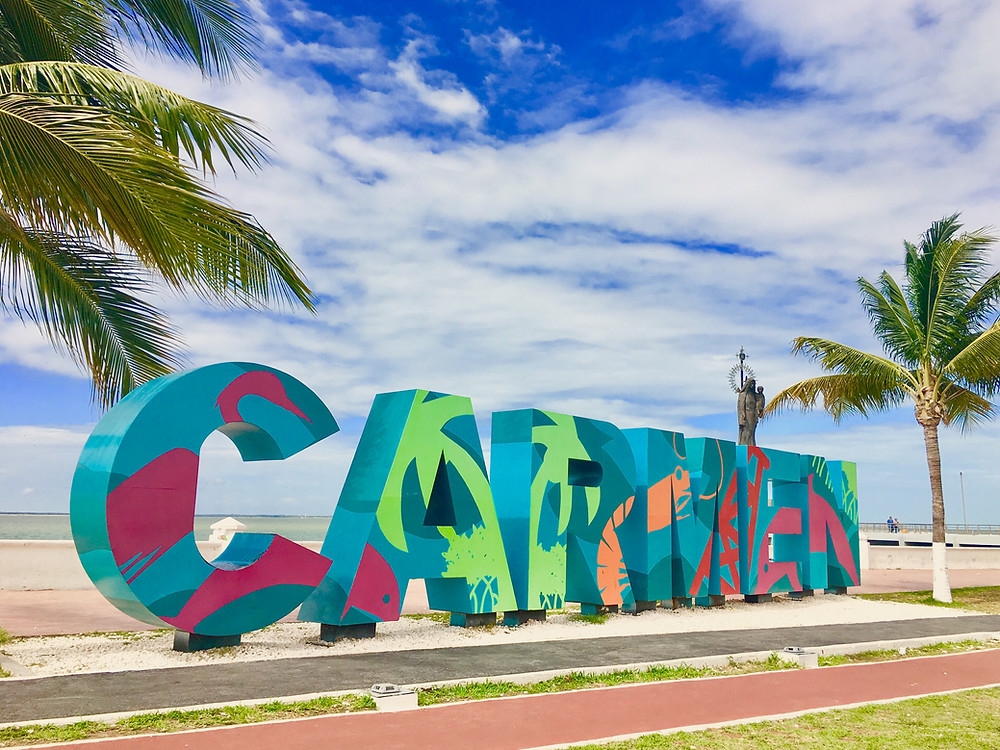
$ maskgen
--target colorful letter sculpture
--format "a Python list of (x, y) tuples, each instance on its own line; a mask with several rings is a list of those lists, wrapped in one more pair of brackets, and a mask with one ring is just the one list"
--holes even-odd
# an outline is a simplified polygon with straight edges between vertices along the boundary
[(740, 520), (745, 540), (741, 539), (741, 575), (744, 581), (743, 588), (746, 594), (753, 596), (802, 590), (802, 558), (798, 555), (785, 556), (780, 553), (790, 548), (780, 540), (785, 536), (800, 537), (803, 529), (803, 515), (802, 488), (798, 455), (782, 451), (768, 450), (750, 446), (739, 454), (741, 468), (745, 467), (747, 482), (741, 483), (747, 490), (746, 501), (739, 504), (743, 512)]
[(319, 555), (272, 534), (237, 534), (219, 558), (206, 563), (195, 545), (193, 523), (200, 445), (216, 429), (231, 438), (245, 460), (283, 459), (338, 431), (337, 422), (315, 394), (293, 377), (260, 365), (228, 363), (153, 380), (126, 397), (100, 421), (84, 447), (71, 492), (71, 524), (80, 559), (97, 588), (118, 608), (142, 621), (176, 627), (184, 650), (237, 642), (242, 633), (269, 625), (301, 604), (299, 619), (321, 623), (322, 639), (374, 634), (375, 623), (398, 619), (409, 581), (424, 579), (431, 608), (451, 612), (453, 625), (493, 623), (499, 611), (510, 624), (544, 618), (544, 611), (578, 601), (586, 613), (617, 607), (639, 612), (665, 599), (710, 606), (735, 593), (756, 601), (778, 592), (842, 591), (860, 582), (856, 467), (851, 463), (647, 428), (622, 430), (607, 422), (532, 409), (495, 413), (492, 426), (492, 470), (488, 473), (470, 400), (420, 389), (377, 395)]
[(377, 395), (333, 516), (321, 553), (334, 560), (327, 575), (300, 609), (300, 619), (323, 623), (323, 638), (335, 639), (342, 633), (356, 634), (365, 630), (337, 630), (346, 627), (398, 619), (409, 580), (424, 578), (430, 607), (451, 612), (458, 624), (514, 606), (514, 591), (470, 399), (418, 390)]
[(283, 459), (338, 431), (333, 417), (315, 394), (290, 376), (262, 366), (235, 363), (216, 365), (157, 379), (133, 391), (101, 420), (86, 443), (73, 482), (70, 506), (74, 540), (84, 568), (99, 590), (120, 610), (146, 623), (170, 626), (217, 646), (212, 637), (230, 638), (266, 626), (286, 615), (313, 591), (330, 566), (330, 560), (277, 535), (240, 533), (213, 564), (204, 560), (195, 543), (193, 528), (200, 447), (207, 436), (217, 429), (233, 440), (245, 461)]
[(492, 443), (493, 485), (512, 572), (519, 613), (558, 608), (567, 600), (594, 607), (634, 602), (616, 530), (634, 507), (635, 466), (625, 434), (609, 423), (531, 409), (494, 413)]
[(690, 513), (691, 498), (690, 477), (687, 467), (684, 436), (680, 433), (644, 428), (625, 430), (636, 466), (636, 489), (634, 506), (617, 530), (634, 599), (639, 610), (649, 608), (659, 601), (673, 599), (674, 537), (677, 517)]

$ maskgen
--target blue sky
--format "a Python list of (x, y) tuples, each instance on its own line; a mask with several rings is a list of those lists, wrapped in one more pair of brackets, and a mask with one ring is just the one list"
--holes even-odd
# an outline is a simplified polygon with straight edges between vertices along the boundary
[[(164, 295), (162, 303), (185, 334), (191, 366), (226, 360), (256, 361), (286, 370), (315, 389), (338, 417), (343, 432), (287, 462), (244, 466), (221, 435), (205, 444), (199, 511), (229, 513), (330, 513), (374, 394), (418, 386), (472, 397), (487, 449), (491, 411), (531, 406), (606, 420), (624, 427), (649, 426), (734, 439), (735, 398), (726, 377), (742, 345), (768, 395), (818, 370), (787, 352), (792, 336), (816, 335), (873, 348), (854, 280), (900, 269), (902, 239), (915, 240), (932, 221), (959, 210), (968, 228), (1000, 224), (1000, 9), (986, 1), (843, 0), (835, 4), (769, 0), (701, 0), (627, 3), (442, 0), (325, 3), (257, 0), (249, 7), (261, 23), (260, 70), (233, 85), (210, 83), (173, 61), (139, 58), (136, 69), (158, 83), (256, 119), (275, 147), (271, 164), (256, 174), (219, 175), (215, 189), (268, 228), (305, 270), (321, 301), (319, 313), (218, 311), (195, 300)], [(0, 510), (65, 511), (75, 459), (96, 418), (86, 381), (31, 328), (5, 318), (0, 327)], [(929, 521), (929, 499), (921, 436), (907, 408), (867, 422), (853, 421), (835, 428), (825, 416), (788, 415), (761, 425), (758, 441), (767, 446), (857, 461), (864, 520)], [(990, 425), (969, 436), (947, 432), (942, 439), (948, 520), (962, 520), (957, 472), (963, 472), (969, 522), (995, 522), (1000, 426)]]

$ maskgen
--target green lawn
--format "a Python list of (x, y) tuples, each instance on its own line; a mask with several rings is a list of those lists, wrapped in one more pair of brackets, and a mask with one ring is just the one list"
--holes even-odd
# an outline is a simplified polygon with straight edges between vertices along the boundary
[(667, 735), (648, 735), (634, 740), (584, 746), (589, 750), (824, 750), (911, 750), (915, 748), (949, 750), (981, 750), (1000, 747), (1000, 689), (992, 688), (837, 711), (810, 714), (789, 720), (740, 725), (691, 733), (683, 732)]
[(1000, 614), (1000, 586), (989, 586), (985, 587), (974, 587), (956, 588), (952, 590), (953, 603), (945, 604), (932, 599), (932, 591), (901, 592), (878, 594), (861, 594), (859, 598), (878, 601), (889, 601), (966, 609), (985, 613)]

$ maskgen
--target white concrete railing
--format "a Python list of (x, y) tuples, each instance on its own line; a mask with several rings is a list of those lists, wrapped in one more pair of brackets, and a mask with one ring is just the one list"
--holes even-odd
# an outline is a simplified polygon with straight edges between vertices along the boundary
[[(1000, 524), (947, 524), (946, 529), (946, 534), (985, 534), (1000, 535)], [(915, 533), (932, 531), (932, 524), (926, 523), (917, 523), (899, 522), (899, 530), (895, 533)], [(889, 533), (888, 522), (884, 521), (877, 523), (871, 523), (865, 522), (859, 523), (859, 529), (861, 533), (875, 533), (882, 532)]]
[[(861, 534), (861, 555), (862, 569), (912, 569), (927, 570), (932, 569), (931, 533), (927, 532), (917, 533), (900, 533), (879, 532)], [(950, 569), (989, 569), (1000, 568), (1000, 536), (988, 534), (947, 534), (946, 539), (948, 544), (947, 553), (947, 564)]]

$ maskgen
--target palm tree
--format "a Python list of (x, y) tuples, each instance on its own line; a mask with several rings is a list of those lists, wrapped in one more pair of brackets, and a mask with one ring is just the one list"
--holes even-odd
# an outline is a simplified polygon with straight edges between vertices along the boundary
[(995, 416), (991, 400), (1000, 390), (1000, 323), (997, 318), (1000, 298), (1000, 273), (988, 274), (987, 252), (995, 239), (984, 229), (962, 233), (957, 213), (933, 223), (916, 245), (905, 241), (905, 283), (901, 288), (888, 272), (883, 272), (875, 285), (863, 278), (857, 279), (863, 306), (886, 356), (875, 355), (826, 339), (802, 337), (793, 340), (792, 354), (805, 353), (832, 374), (809, 379), (786, 388), (773, 399), (766, 412), (772, 414), (794, 404), (808, 411), (822, 396), (822, 407), (838, 421), (845, 415), (882, 411), (912, 401), (915, 418), (923, 430), (930, 482), (933, 529), (933, 598), (947, 603), (952, 600), (945, 559), (945, 515), (937, 426), (956, 422), (963, 431)]
[(215, 175), (214, 153), (232, 167), (258, 168), (267, 155), (267, 144), (247, 119), (183, 97), (126, 72), (122, 44), (133, 43), (196, 64), (205, 75), (231, 78), (252, 62), (253, 22), (227, 0), (0, 0), (0, 308), (40, 327), (53, 343), (91, 373), (95, 401), (106, 408), (141, 382), (173, 370), (181, 361), (179, 336), (164, 315), (144, 298), (160, 284), (224, 305), (265, 306), (276, 302), (313, 308), (313, 296), (294, 263), (255, 219), (226, 205), (197, 174)]

